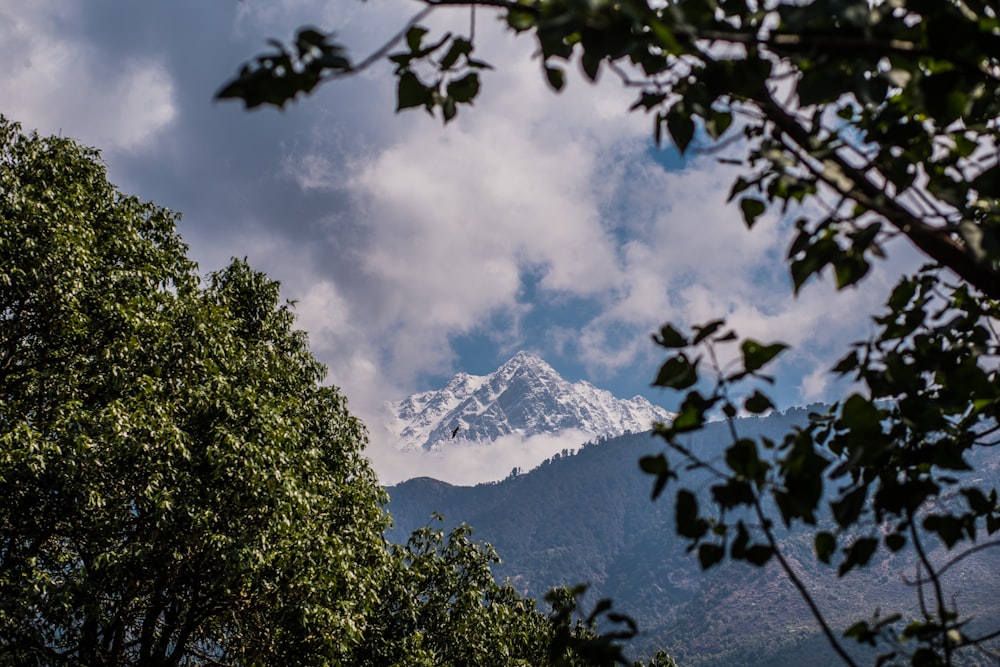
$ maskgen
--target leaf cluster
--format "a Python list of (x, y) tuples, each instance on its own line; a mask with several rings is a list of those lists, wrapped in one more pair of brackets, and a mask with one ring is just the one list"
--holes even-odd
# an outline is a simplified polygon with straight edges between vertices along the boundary
[[(881, 548), (892, 554), (910, 546), (918, 563), (921, 619), (898, 629), (899, 617), (853, 625), (844, 636), (875, 645), (876, 639), (889, 646), (885, 661), (908, 655), (913, 664), (951, 664), (953, 652), (981, 641), (960, 632), (966, 621), (943, 589), (940, 573), (951, 565), (932, 562), (926, 554), (937, 544), (956, 551), (955, 561), (974, 550), (999, 545), (1000, 540), (977, 544), (978, 538), (1000, 532), (1000, 509), (996, 490), (960, 484), (956, 473), (971, 470), (967, 459), (975, 449), (996, 445), (1000, 379), (996, 375), (997, 336), (992, 327), (998, 305), (963, 286), (943, 283), (939, 270), (930, 267), (899, 282), (886, 304), (886, 314), (874, 320), (880, 331), (868, 341), (859, 344), (835, 366), (834, 373), (854, 376), (868, 391), (853, 394), (824, 414), (814, 413), (805, 427), (796, 429), (779, 442), (740, 437), (734, 418), (740, 410), (731, 396), (736, 383), (770, 378), (759, 373), (785, 349), (781, 344), (763, 345), (750, 339), (738, 344), (742, 356), (729, 371), (718, 364), (719, 348), (739, 341), (719, 320), (695, 328), (689, 338), (667, 324), (653, 339), (670, 353), (653, 384), (683, 390), (700, 383), (700, 367), (707, 359), (716, 382), (710, 392), (689, 390), (677, 419), (656, 429), (687, 469), (706, 470), (712, 480), (707, 513), (696, 493), (684, 487), (677, 491), (675, 505), (676, 530), (706, 569), (728, 558), (761, 566), (776, 558), (811, 606), (815, 604), (777, 546), (774, 514), (785, 528), (812, 527), (816, 560), (837, 565), (840, 577), (869, 563)], [(703, 427), (712, 410), (719, 410), (730, 423), (731, 443), (721, 459), (708, 459), (686, 445), (681, 435)], [(654, 476), (653, 497), (660, 496), (669, 481), (681, 478), (677, 466), (666, 453), (641, 459), (640, 468)], [(758, 413), (774, 408), (770, 399), (757, 388), (742, 401), (742, 411)], [(836, 641), (817, 607), (812, 609), (836, 648)]]
[(335, 75), (343, 75), (353, 72), (355, 68), (342, 45), (331, 40), (335, 35), (325, 33), (313, 27), (302, 27), (298, 32), (291, 48), (274, 39), (268, 41), (272, 50), (261, 54), (240, 67), (239, 74), (216, 91), (216, 99), (241, 99), (248, 110), (268, 104), (280, 108), (301, 94), (309, 94), (323, 81)]
[[(931, 259), (951, 268), (972, 286), (994, 298), (1000, 296), (997, 277), (1000, 176), (995, 150), (1000, 99), (1000, 18), (995, 7), (985, 2), (891, 2), (871, 4), (862, 0), (813, 0), (809, 2), (750, 3), (743, 0), (678, 0), (652, 5), (641, 0), (582, 3), (570, 0), (488, 1), (470, 3), (495, 8), (512, 31), (535, 38), (545, 79), (557, 92), (565, 85), (567, 64), (576, 61), (589, 81), (608, 71), (639, 92), (632, 108), (651, 114), (657, 144), (669, 137), (679, 150), (740, 141), (741, 157), (724, 159), (746, 167), (730, 191), (750, 227), (769, 211), (783, 213), (811, 202), (787, 254), (796, 288), (831, 266), (838, 286), (854, 285), (868, 273), (872, 259), (882, 257), (885, 239), (902, 234)], [(472, 59), (474, 21), (468, 38), (432, 37), (415, 21), (456, 3), (430, 1), (407, 28), (372, 56), (383, 55), (395, 44), (404, 41), (408, 49), (388, 56), (396, 67), (398, 109), (439, 107), (445, 123), (453, 118), (459, 105), (472, 103), (480, 90), (478, 71), (487, 65)], [(297, 55), (279, 45), (244, 68), (219, 96), (241, 98), (251, 107), (267, 102), (281, 106), (298, 91), (309, 91), (330, 72), (338, 75), (356, 72), (323, 33), (306, 27), (297, 38)]]
[(372, 615), (366, 638), (352, 658), (352, 664), (361, 666), (458, 665), (489, 665), (498, 663), (527, 666), (546, 664), (551, 625), (530, 599), (521, 597), (509, 584), (496, 584), (491, 567), (500, 561), (491, 546), (472, 542), (470, 527), (463, 525), (455, 528), (445, 537), (443, 530), (428, 525), (414, 531), (405, 545), (389, 545), (392, 562), (391, 572), (384, 578), (378, 593), (379, 602)]
[[(719, 319), (694, 328), (689, 336), (667, 325), (654, 339), (669, 352), (653, 384), (685, 392), (677, 419), (658, 430), (686, 468), (712, 475), (708, 514), (696, 493), (682, 489), (676, 501), (677, 527), (706, 568), (727, 557), (760, 565), (776, 559), (806, 600), (832, 645), (851, 663), (817, 606), (775, 546), (774, 529), (804, 524), (813, 529), (816, 558), (836, 564), (841, 575), (868, 563), (883, 548), (893, 553), (910, 546), (922, 573), (918, 590), (920, 619), (906, 626), (876, 620), (849, 633), (862, 642), (877, 637), (893, 646), (884, 661), (906, 656), (912, 664), (951, 664), (955, 652), (979, 642), (962, 634), (963, 624), (938, 575), (947, 565), (933, 564), (927, 554), (933, 542), (958, 550), (998, 531), (996, 491), (957, 482), (974, 449), (994, 445), (997, 429), (996, 300), (1000, 298), (1000, 122), (1000, 13), (995, 4), (979, 0), (951, 1), (782, 0), (766, 3), (732, 0), (608, 1), (540, 0), (471, 2), (494, 8), (511, 29), (536, 41), (543, 76), (557, 92), (565, 86), (567, 65), (577, 62), (589, 81), (610, 72), (638, 94), (632, 109), (650, 114), (656, 143), (669, 139), (681, 152), (733, 148), (723, 159), (744, 169), (729, 190), (749, 228), (771, 215), (795, 221), (786, 259), (795, 291), (828, 271), (839, 289), (860, 284), (892, 238), (903, 237), (934, 266), (900, 282), (890, 296), (872, 339), (855, 345), (833, 371), (858, 382), (857, 391), (778, 442), (741, 437), (734, 427), (723, 460), (706, 460), (685, 445), (683, 435), (700, 429), (713, 414), (764, 413), (774, 405), (763, 389), (771, 379), (763, 372), (785, 346), (738, 339)], [(439, 105), (440, 83), (423, 84), (405, 62), (397, 62), (399, 109)], [(665, 454), (642, 459), (641, 469), (654, 476), (654, 498), (681, 472)], [(735, 369), (720, 363), (719, 350), (736, 345)], [(422, 53), (424, 32), (408, 42), (413, 60)], [(480, 87), (464, 88), (461, 102), (472, 102)], [(428, 1), (426, 12), (459, 3)], [(749, 381), (750, 389), (738, 400), (733, 389)]]
[[(446, 124), (455, 117), (459, 104), (471, 105), (480, 90), (479, 70), (491, 68), (488, 64), (472, 57), (473, 43), (468, 39), (447, 34), (432, 44), (423, 44), (429, 30), (416, 24), (407, 31), (405, 40), (408, 50), (390, 55), (388, 59), (396, 65), (395, 73), (398, 78), (397, 99), (397, 111), (415, 107), (422, 107), (432, 114), (435, 108), (439, 108), (443, 120)], [(431, 82), (426, 84), (417, 69), (422, 65), (430, 74)]]

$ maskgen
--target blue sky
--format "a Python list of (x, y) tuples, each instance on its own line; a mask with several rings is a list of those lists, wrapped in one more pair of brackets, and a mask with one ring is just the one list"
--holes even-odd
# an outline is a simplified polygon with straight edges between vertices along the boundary
[[(271, 37), (287, 39), (304, 23), (335, 30), (357, 59), (372, 51), (419, 9), (415, 3), (300, 0), (73, 0), (0, 0), (0, 112), (41, 133), (60, 133), (102, 150), (112, 180), (127, 192), (184, 213), (180, 230), (204, 271), (220, 268), (234, 255), (281, 281), (286, 298), (297, 300), (301, 326), (309, 331), (314, 351), (372, 431), (372, 459), (386, 482), (404, 475), (380, 426), (381, 403), (434, 387), (458, 371), (486, 374), (520, 349), (536, 351), (569, 380), (585, 379), (626, 398), (639, 393), (671, 410), (679, 397), (649, 387), (662, 356), (649, 340), (665, 320), (682, 326), (724, 316), (744, 335), (795, 345), (778, 368), (775, 395), (781, 408), (836, 397), (825, 372), (851, 342), (868, 335), (870, 318), (899, 272), (912, 266), (912, 256), (901, 247), (861, 287), (838, 294), (820, 280), (793, 300), (783, 258), (789, 240), (789, 223), (768, 215), (749, 233), (725, 198), (735, 171), (706, 154), (681, 160), (671, 148), (654, 149), (649, 117), (627, 111), (633, 95), (607, 76), (592, 86), (574, 72), (564, 93), (555, 96), (546, 86), (529, 40), (513, 38), (482, 12), (477, 21), (478, 50), (497, 70), (485, 74), (480, 99), (447, 128), (420, 111), (396, 115), (393, 82), (386, 66), (326, 87), (286, 109), (245, 112), (238, 103), (213, 103), (212, 93)], [(429, 24), (466, 32), (467, 13), (431, 17)], [(504, 459), (495, 474), (502, 478), (512, 466)]]

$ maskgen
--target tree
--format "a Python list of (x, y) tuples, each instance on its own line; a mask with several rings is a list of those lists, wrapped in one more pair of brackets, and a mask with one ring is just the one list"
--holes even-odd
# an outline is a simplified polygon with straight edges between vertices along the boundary
[[(379, 601), (365, 640), (350, 662), (360, 667), (465, 665), (485, 667), (493, 665), (570, 667), (628, 665), (623, 653), (624, 643), (638, 631), (630, 618), (611, 612), (611, 601), (601, 600), (584, 619), (577, 600), (586, 587), (556, 589), (545, 596), (552, 609), (547, 616), (538, 610), (534, 600), (521, 597), (510, 583), (498, 584), (490, 567), (500, 561), (492, 546), (471, 541), (472, 529), (464, 524), (453, 529), (445, 539), (443, 531), (428, 525), (414, 531), (405, 545), (390, 545), (395, 567), (392, 575), (386, 577), (378, 595)], [(651, 665), (674, 665), (665, 654), (658, 654)], [(603, 632), (598, 631), (598, 622), (604, 622)]]
[(0, 660), (3, 664), (140, 665), (264, 663), (307, 664), (343, 660), (361, 640), (385, 563), (383, 493), (361, 452), (366, 434), (336, 389), (318, 385), (326, 371), (308, 352), (304, 334), (294, 330), (291, 308), (279, 302), (278, 285), (237, 260), (202, 284), (174, 228), (175, 214), (121, 194), (108, 182), (97, 154), (66, 139), (21, 135), (18, 125), (0, 118), (0, 507)]
[(534, 601), (520, 597), (511, 586), (496, 584), (490, 567), (499, 560), (491, 547), (474, 543), (468, 526), (457, 527), (445, 538), (441, 530), (427, 526), (414, 532), (405, 546), (391, 545), (397, 568), (395, 575), (386, 578), (379, 596), (379, 605), (373, 615), (374, 623), (364, 646), (351, 663), (360, 666), (473, 665), (546, 665), (551, 631), (545, 615), (535, 609)]
[[(712, 465), (684, 446), (683, 433), (700, 428), (712, 411), (720, 410), (734, 427), (724, 463), (713, 466), (712, 511), (704, 514), (691, 490), (677, 491), (677, 528), (707, 568), (728, 556), (760, 565), (775, 557), (796, 584), (794, 571), (775, 548), (775, 522), (814, 530), (816, 559), (838, 562), (841, 575), (866, 564), (879, 549), (894, 552), (910, 545), (921, 570), (914, 621), (900, 625), (894, 618), (861, 621), (847, 630), (848, 637), (887, 647), (882, 662), (906, 657), (913, 665), (953, 664), (957, 653), (1000, 635), (1000, 630), (969, 637), (960, 609), (938, 575), (969, 551), (999, 546), (980, 537), (1000, 530), (996, 489), (958, 483), (956, 476), (982, 448), (995, 445), (1000, 388), (995, 358), (1000, 349), (994, 327), (1000, 295), (1000, 7), (980, 0), (831, 0), (755, 2), (744, 0), (597, 0), (422, 0), (423, 8), (384, 49), (355, 64), (331, 35), (310, 27), (300, 31), (291, 50), (280, 45), (249, 63), (217, 95), (277, 107), (325, 81), (357, 73), (394, 48), (398, 109), (424, 108), (448, 121), (477, 95), (487, 64), (473, 58), (474, 34), (433, 36), (420, 23), (429, 13), (460, 7), (496, 11), (514, 33), (531, 35), (537, 43), (543, 73), (554, 91), (563, 88), (567, 63), (578, 62), (588, 80), (608, 71), (639, 92), (633, 108), (651, 114), (657, 144), (668, 136), (681, 152), (724, 145), (740, 150), (743, 173), (729, 189), (749, 228), (769, 209), (795, 224), (786, 259), (795, 289), (826, 272), (840, 289), (860, 283), (891, 237), (904, 238), (931, 263), (916, 275), (904, 278), (889, 295), (873, 339), (855, 344), (831, 372), (854, 377), (862, 388), (779, 443), (742, 438), (733, 419), (740, 407), (755, 414), (772, 408), (771, 398), (757, 388), (738, 397), (739, 382), (766, 379), (762, 371), (786, 346), (739, 339), (717, 319), (685, 334), (666, 324), (654, 340), (669, 351), (654, 384), (686, 392), (678, 419), (660, 429), (669, 451), (640, 463), (654, 478), (654, 498), (678, 475), (677, 457), (700, 468)], [(825, 633), (846, 664), (855, 664), (808, 591), (799, 587)], [(727, 372), (717, 363), (719, 347), (738, 343), (743, 367)], [(932, 562), (927, 551), (938, 541), (955, 554), (947, 563)]]

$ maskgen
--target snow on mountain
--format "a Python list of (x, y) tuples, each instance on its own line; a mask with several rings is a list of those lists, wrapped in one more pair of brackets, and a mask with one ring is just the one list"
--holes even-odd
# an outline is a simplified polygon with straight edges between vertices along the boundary
[(414, 394), (400, 402), (386, 402), (387, 429), (398, 438), (402, 449), (434, 449), (454, 439), (480, 443), (491, 442), (502, 436), (514, 434), (526, 437), (544, 433), (551, 434), (576, 428), (594, 437), (611, 437), (628, 432), (640, 432), (650, 429), (654, 422), (670, 420), (675, 416), (640, 396), (629, 399), (619, 399), (585, 381), (570, 384), (537, 355), (522, 350), (494, 372), (486, 376), (475, 376), (459, 372), (443, 389)]

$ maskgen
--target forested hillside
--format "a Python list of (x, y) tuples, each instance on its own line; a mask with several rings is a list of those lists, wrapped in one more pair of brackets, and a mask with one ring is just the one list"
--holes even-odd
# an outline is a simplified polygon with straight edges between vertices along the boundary
[[(659, 442), (648, 434), (629, 435), (586, 446), (576, 453), (557, 456), (531, 472), (512, 476), (500, 483), (460, 488), (428, 478), (414, 479), (390, 488), (390, 511), (396, 523), (389, 536), (402, 540), (416, 527), (432, 520), (432, 512), (441, 513), (447, 526), (464, 522), (474, 527), (474, 538), (494, 544), (504, 562), (494, 570), (498, 577), (509, 578), (517, 589), (539, 599), (550, 586), (590, 583), (586, 603), (592, 605), (601, 597), (611, 597), (617, 608), (634, 616), (644, 633), (633, 645), (637, 658), (664, 647), (684, 665), (833, 665), (838, 663), (796, 591), (773, 562), (762, 569), (732, 561), (703, 573), (694, 554), (685, 553), (683, 541), (675, 536), (673, 494), (665, 494), (655, 502), (650, 499), (651, 480), (636, 465), (640, 456), (658, 451)], [(782, 548), (806, 580), (820, 605), (839, 632), (879, 607), (884, 614), (917, 610), (916, 588), (905, 581), (914, 579), (913, 553), (907, 550), (838, 579), (835, 568), (817, 564), (809, 535), (785, 535)], [(962, 606), (988, 628), (1000, 621), (996, 570), (1000, 565), (1000, 554), (994, 548), (962, 560), (946, 573), (959, 593)], [(741, 436), (777, 438), (806, 421), (808, 410), (795, 408), (783, 413), (737, 420)], [(687, 438), (689, 446), (710, 458), (720, 457), (727, 441), (726, 425), (720, 421)], [(1000, 456), (977, 461), (972, 477), (988, 487), (1000, 481)], [(702, 493), (708, 490), (691, 470), (684, 483)], [(931, 554), (942, 564), (950, 556), (941, 544)]]

